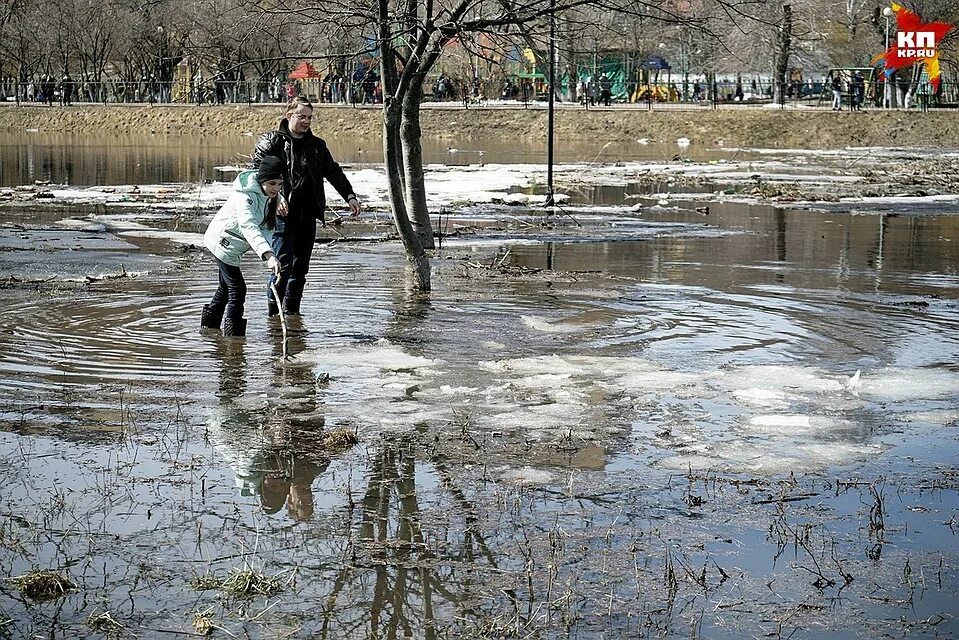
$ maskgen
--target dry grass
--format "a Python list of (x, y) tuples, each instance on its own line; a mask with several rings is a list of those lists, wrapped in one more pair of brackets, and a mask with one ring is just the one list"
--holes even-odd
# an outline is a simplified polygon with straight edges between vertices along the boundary
[[(691, 138), (696, 143), (714, 144), (721, 139), (728, 145), (828, 148), (848, 146), (918, 145), (959, 146), (959, 127), (952, 112), (928, 112), (903, 127), (901, 111), (867, 111), (854, 118), (837, 118), (830, 112), (783, 111), (764, 109), (738, 108), (710, 110), (647, 110), (635, 107), (626, 109), (598, 110), (558, 110), (555, 124), (558, 138), (565, 141), (588, 140), (598, 137), (629, 143), (642, 136), (657, 140), (674, 140), (678, 134)], [(31, 128), (89, 134), (139, 133), (145, 130), (162, 134), (211, 135), (234, 135), (238, 132), (258, 132), (274, 128), (283, 108), (279, 104), (259, 107), (171, 105), (146, 110), (134, 104), (53, 109), (31, 106), (0, 110), (0, 131), (20, 131)], [(439, 139), (488, 139), (491, 130), (504, 140), (541, 137), (548, 117), (544, 109), (425, 109), (422, 114), (423, 136)], [(380, 110), (323, 106), (315, 130), (325, 138), (355, 136), (375, 139), (381, 135), (382, 123)]]
[(235, 596), (253, 596), (258, 595), (271, 596), (282, 591), (283, 587), (278, 577), (266, 575), (249, 569), (243, 570), (235, 569), (227, 578), (221, 579), (212, 574), (207, 574), (193, 577), (190, 582), (191, 587), (197, 590), (207, 590), (218, 589)]
[(23, 595), (35, 600), (48, 600), (57, 598), (78, 588), (68, 579), (53, 571), (35, 571), (24, 575), (8, 578)]
[(358, 443), (358, 439), (354, 431), (345, 430), (335, 430), (326, 434), (323, 439), (322, 445), (328, 455), (334, 455), (349, 449)]
[(219, 589), (222, 587), (223, 581), (212, 574), (205, 574), (201, 575), (196, 575), (190, 579), (189, 583), (192, 588), (199, 591)]
[(230, 594), (247, 596), (256, 595), (272, 596), (281, 591), (282, 587), (280, 580), (276, 577), (263, 574), (250, 570), (234, 571), (222, 584), (221, 589)]
[(213, 608), (211, 607), (203, 611), (197, 611), (194, 615), (193, 627), (197, 634), (203, 636), (210, 635), (216, 626), (214, 623)]
[(107, 634), (116, 634), (123, 628), (122, 624), (114, 618), (110, 612), (106, 611), (102, 613), (93, 612), (88, 616), (86, 623), (90, 628), (96, 631)]

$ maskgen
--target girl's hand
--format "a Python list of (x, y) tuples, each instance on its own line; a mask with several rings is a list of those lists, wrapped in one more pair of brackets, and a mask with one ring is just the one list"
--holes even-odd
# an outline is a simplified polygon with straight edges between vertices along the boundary
[(267, 268), (271, 270), (275, 276), (279, 276), (282, 270), (282, 266), (278, 259), (274, 255), (270, 255), (266, 262)]

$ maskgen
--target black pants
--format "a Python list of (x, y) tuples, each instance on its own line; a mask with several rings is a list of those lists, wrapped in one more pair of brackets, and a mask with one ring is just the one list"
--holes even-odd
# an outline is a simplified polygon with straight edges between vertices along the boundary
[(211, 308), (217, 312), (223, 311), (226, 318), (243, 318), (245, 300), (247, 289), (245, 281), (239, 267), (227, 264), (216, 258), (219, 269), (219, 284), (210, 304)]
[[(300, 306), (316, 235), (316, 222), (312, 215), (294, 218), (291, 213), (286, 220), (279, 219), (273, 236), (272, 249), (274, 254), (283, 267), (279, 278), (272, 276), (271, 280), (283, 302), (283, 308), (286, 313), (300, 314)], [(271, 292), (268, 293), (270, 315), (277, 313), (277, 304)]]

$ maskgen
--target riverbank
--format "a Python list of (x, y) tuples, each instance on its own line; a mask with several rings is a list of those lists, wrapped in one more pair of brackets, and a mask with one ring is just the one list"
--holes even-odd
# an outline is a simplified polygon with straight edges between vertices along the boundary
[[(852, 146), (918, 146), (959, 147), (959, 117), (949, 112), (870, 111), (866, 112), (784, 111), (756, 108), (650, 111), (621, 107), (589, 110), (563, 108), (556, 111), (557, 139), (566, 141), (605, 140), (623, 142), (644, 138), (668, 140), (684, 137), (701, 144), (713, 145), (819, 149)], [(55, 107), (7, 106), (0, 108), (0, 131), (61, 131), (77, 134), (136, 134), (140, 133), (207, 136), (257, 133), (274, 127), (283, 110), (280, 105), (226, 106), (162, 105), (130, 105)], [(422, 113), (423, 132), (425, 137), (455, 140), (491, 137), (533, 140), (546, 138), (547, 113), (544, 108), (431, 108), (427, 104)], [(378, 136), (381, 128), (380, 109), (318, 106), (314, 128), (326, 138)]]

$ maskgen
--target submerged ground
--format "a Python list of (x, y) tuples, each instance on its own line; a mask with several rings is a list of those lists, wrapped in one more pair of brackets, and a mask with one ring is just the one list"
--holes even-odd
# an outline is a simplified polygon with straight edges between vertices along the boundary
[[(191, 247), (225, 193), (236, 151), (229, 145), (172, 152), (134, 146), (97, 152), (82, 144), (28, 145), (16, 137), (8, 144), (40, 162), (4, 166), (7, 202), (0, 210), (0, 380), (0, 573), (10, 579), (49, 569), (70, 581), (48, 598), (25, 595), (22, 580), (0, 581), (0, 637), (168, 637), (205, 632), (227, 637), (364, 637), (947, 638), (956, 636), (959, 383), (959, 205), (942, 177), (955, 162), (918, 150), (854, 149), (815, 154), (651, 145), (634, 153), (604, 145), (574, 149), (556, 177), (568, 199), (549, 215), (540, 207), (545, 169), (514, 145), (431, 150), (430, 196), (444, 237), (433, 258), (434, 290), (426, 296), (409, 290), (399, 243), (390, 240), (381, 169), (356, 148), (338, 150), (369, 209), (360, 221), (327, 227), (315, 254), (303, 322), (283, 360), (281, 330), (263, 317), (266, 302), (255, 293), (260, 266), (250, 261), (249, 335), (243, 342), (197, 332), (199, 309), (212, 292), (215, 271), (208, 257)], [(357, 445), (330, 436), (355, 433)], [(917, 181), (903, 184), (904, 166)]]

